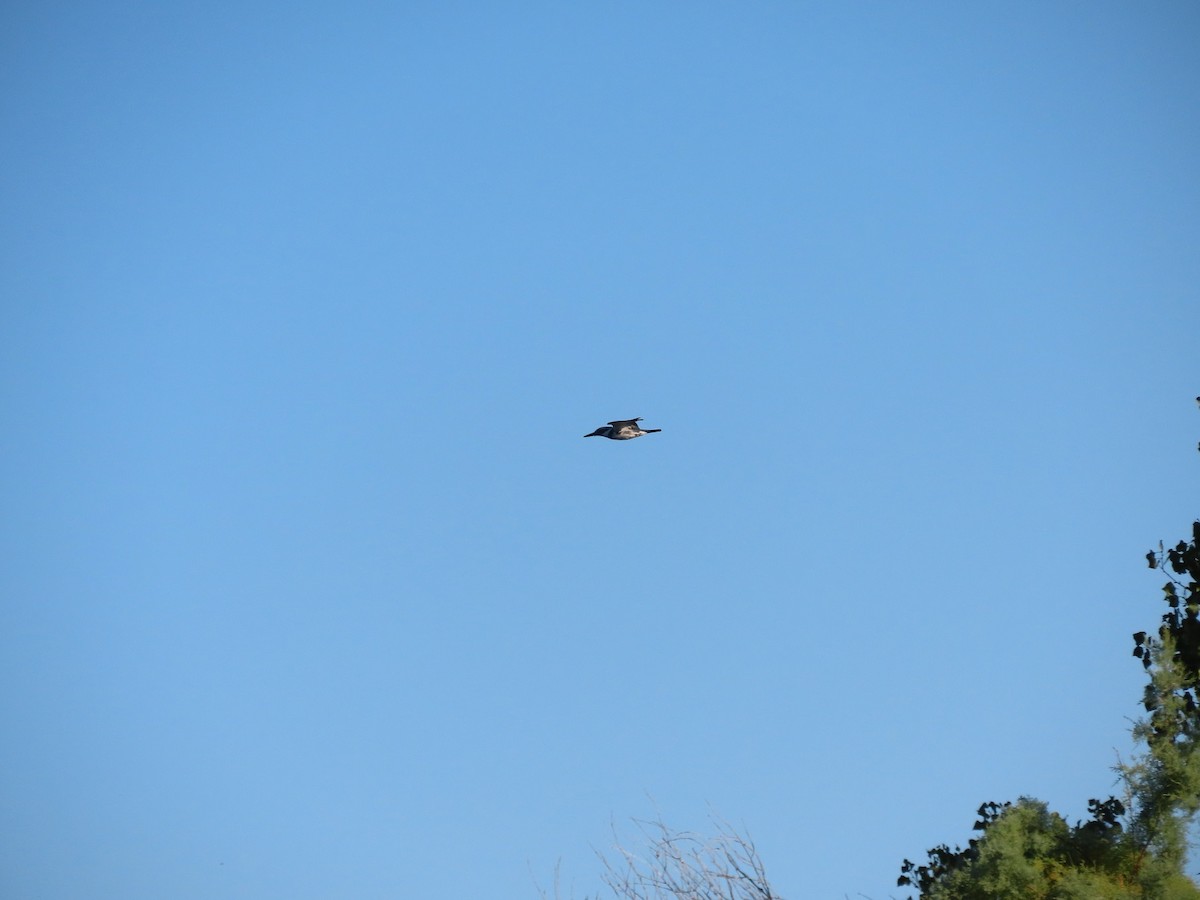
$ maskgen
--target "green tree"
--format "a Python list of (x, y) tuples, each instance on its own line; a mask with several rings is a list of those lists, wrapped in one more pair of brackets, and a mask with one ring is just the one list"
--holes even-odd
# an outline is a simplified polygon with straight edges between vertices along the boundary
[(1134, 737), (1145, 743), (1146, 751), (1120, 770), (1134, 800), (1131, 818), (1131, 834), (1145, 850), (1169, 864), (1182, 864), (1186, 851), (1186, 830), (1200, 809), (1200, 521), (1193, 522), (1191, 542), (1180, 541), (1174, 548), (1148, 552), (1149, 567), (1166, 572), (1169, 580), (1162, 586), (1167, 608), (1156, 634), (1134, 633), (1134, 655), (1140, 659), (1149, 675), (1143, 702), (1148, 715), (1134, 727)]
[(1168, 608), (1156, 633), (1139, 632), (1134, 635), (1134, 651), (1150, 677), (1143, 696), (1147, 715), (1132, 731), (1142, 748), (1131, 762), (1116, 767), (1125, 788), (1125, 799), (1089, 800), (1090, 820), (1072, 825), (1038, 801), (1023, 797), (1015, 803), (982, 805), (973, 829), (981, 834), (964, 848), (941, 845), (930, 850), (924, 865), (904, 860), (898, 884), (916, 888), (925, 900), (1067, 900), (1137, 898), (1141, 900), (1198, 900), (1200, 888), (1184, 874), (1187, 829), (1200, 808), (1200, 521), (1193, 523), (1191, 540), (1147, 554), (1148, 564), (1169, 574), (1163, 589)]

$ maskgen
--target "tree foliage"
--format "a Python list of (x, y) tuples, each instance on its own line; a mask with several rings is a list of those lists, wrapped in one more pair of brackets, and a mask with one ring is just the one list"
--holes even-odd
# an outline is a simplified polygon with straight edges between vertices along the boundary
[(1148, 716), (1135, 725), (1134, 736), (1145, 743), (1146, 751), (1121, 771), (1136, 801), (1130, 825), (1137, 840), (1161, 856), (1182, 861), (1185, 852), (1186, 828), (1200, 809), (1200, 521), (1193, 522), (1191, 542), (1180, 541), (1175, 547), (1147, 553), (1149, 565), (1169, 575), (1162, 592), (1168, 607), (1155, 634), (1134, 633), (1134, 655), (1141, 660), (1149, 676), (1142, 701)]
[(1010, 897), (1043, 900), (1146, 898), (1157, 900), (1198, 900), (1200, 889), (1183, 874), (1187, 827), (1200, 808), (1200, 545), (1200, 520), (1192, 525), (1192, 540), (1146, 554), (1150, 567), (1167, 572), (1169, 580), (1162, 589), (1168, 608), (1156, 633), (1139, 632), (1134, 635), (1134, 653), (1150, 676), (1142, 700), (1148, 716), (1134, 726), (1133, 736), (1145, 747), (1130, 763), (1116, 767), (1125, 787), (1125, 803), (1114, 797), (1089, 801), (1089, 820), (1072, 825), (1038, 801), (1023, 797), (1014, 804), (983, 803), (973, 829), (979, 833), (965, 848), (940, 845), (929, 850), (925, 864), (904, 860), (898, 885), (914, 887), (925, 900), (993, 900)]
[(1121, 819), (1126, 811), (1121, 801), (1110, 797), (1107, 801), (1089, 800), (1090, 819), (1072, 826), (1060, 815), (1050, 811), (1043, 802), (1023, 797), (1015, 803), (983, 804), (975, 828), (982, 836), (971, 840), (966, 849), (941, 846), (929, 850), (929, 862), (922, 866), (905, 859), (898, 884), (915, 887), (926, 900), (1138, 900), (1151, 897), (1163, 900), (1197, 900), (1200, 890), (1177, 869), (1146, 865), (1146, 857), (1135, 841), (1129, 840)]

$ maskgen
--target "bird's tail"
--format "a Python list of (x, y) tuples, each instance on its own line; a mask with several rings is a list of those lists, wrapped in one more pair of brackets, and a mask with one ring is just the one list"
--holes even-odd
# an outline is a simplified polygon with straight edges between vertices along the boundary
[(660, 432), (663, 430), (661, 429), (646, 429), (645, 428), (644, 433), (655, 433)]

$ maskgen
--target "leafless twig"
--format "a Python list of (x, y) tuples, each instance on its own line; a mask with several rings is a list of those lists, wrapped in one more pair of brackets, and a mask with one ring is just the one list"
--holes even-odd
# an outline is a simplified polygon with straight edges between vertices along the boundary
[(687, 831), (676, 832), (660, 821), (634, 820), (643, 837), (636, 850), (626, 846), (614, 829), (616, 859), (598, 852), (605, 869), (602, 878), (615, 896), (624, 900), (782, 900), (769, 884), (763, 863), (749, 835), (734, 828), (727, 822), (713, 818), (717, 833), (709, 838)]

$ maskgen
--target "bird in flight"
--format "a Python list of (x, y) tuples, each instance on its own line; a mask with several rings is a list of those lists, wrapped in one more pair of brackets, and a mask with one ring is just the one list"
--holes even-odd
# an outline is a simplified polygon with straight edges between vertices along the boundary
[(584, 437), (600, 436), (615, 440), (626, 440), (636, 438), (646, 434), (660, 432), (662, 429), (643, 429), (636, 424), (641, 418), (612, 421)]

